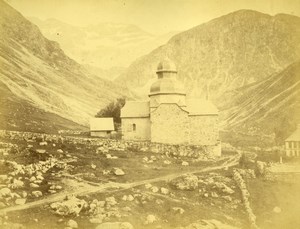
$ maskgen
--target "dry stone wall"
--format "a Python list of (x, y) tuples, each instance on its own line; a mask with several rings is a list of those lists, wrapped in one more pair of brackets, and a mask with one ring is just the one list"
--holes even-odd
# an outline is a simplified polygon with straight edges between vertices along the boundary
[(181, 144), (179, 145), (169, 144), (153, 143), (149, 141), (129, 141), (112, 139), (94, 138), (71, 136), (67, 136), (48, 134), (26, 132), (10, 131), (0, 130), (0, 137), (8, 138), (13, 139), (28, 139), (37, 138), (41, 141), (49, 141), (54, 143), (59, 142), (65, 142), (77, 144), (89, 144), (98, 146), (102, 146), (108, 149), (125, 151), (123, 150), (131, 150), (149, 152), (161, 154), (168, 154), (171, 156), (179, 156), (196, 158), (201, 157), (212, 158), (216, 156), (215, 151), (219, 146), (199, 146), (185, 145)]

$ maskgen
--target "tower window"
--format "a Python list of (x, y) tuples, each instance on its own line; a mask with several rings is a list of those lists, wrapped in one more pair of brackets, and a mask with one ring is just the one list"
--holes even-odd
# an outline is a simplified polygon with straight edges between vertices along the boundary
[(133, 131), (136, 131), (136, 124), (133, 124), (132, 128), (133, 126)]

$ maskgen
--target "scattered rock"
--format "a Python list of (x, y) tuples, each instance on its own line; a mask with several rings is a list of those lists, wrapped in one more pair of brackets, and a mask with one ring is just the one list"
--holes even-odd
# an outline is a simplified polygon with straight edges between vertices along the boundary
[(40, 146), (45, 146), (49, 144), (45, 141), (39, 143)]
[(188, 162), (184, 161), (182, 163), (183, 166), (188, 166), (190, 164)]
[(97, 226), (96, 229), (134, 229), (134, 228), (131, 223), (127, 222), (105, 222), (107, 223), (103, 223)]
[(173, 207), (172, 209), (175, 213), (182, 214), (186, 211), (182, 208), (178, 207)]
[(163, 186), (160, 191), (161, 191), (161, 193), (166, 195), (169, 194), (169, 190), (167, 188), (163, 188)]
[(104, 200), (106, 201), (106, 205), (113, 206), (117, 204), (117, 200), (116, 202), (115, 197), (111, 196), (113, 197), (108, 197)]
[(57, 202), (53, 203), (50, 205), (51, 209), (55, 211), (56, 214), (64, 216), (73, 215), (78, 215), (82, 208), (88, 204), (83, 200), (81, 200), (75, 197), (71, 196), (66, 198), (68, 199), (62, 202)]
[(273, 212), (276, 213), (281, 213), (281, 208), (277, 206), (273, 208)]
[(103, 221), (103, 219), (99, 217), (97, 218), (92, 218), (88, 221), (90, 221), (90, 223), (97, 224), (101, 224)]
[(183, 190), (196, 190), (194, 189), (198, 188), (198, 177), (194, 175), (190, 174), (188, 174), (174, 179), (171, 181), (171, 185), (175, 187), (176, 189)]
[(158, 187), (154, 186), (152, 186), (151, 189), (152, 192), (157, 193), (159, 191)]
[(95, 164), (91, 164), (91, 168), (94, 169), (96, 169), (97, 166)]
[(134, 199), (135, 198), (131, 195), (128, 195), (127, 200), (128, 201), (133, 201)]
[(156, 217), (155, 216), (150, 214), (150, 215), (147, 216), (145, 224), (151, 224), (155, 222), (156, 221), (157, 221)]
[(30, 187), (33, 188), (38, 188), (39, 186), (39, 185), (34, 183), (30, 183)]
[(34, 191), (33, 190), (32, 195), (37, 198), (43, 196), (42, 192), (40, 191)]
[(213, 198), (218, 198), (219, 196), (216, 192), (212, 192), (211, 195)]
[(58, 153), (63, 153), (63, 150), (62, 149), (58, 149), (57, 152)]
[(121, 176), (125, 175), (125, 173), (122, 169), (118, 168), (114, 168), (113, 171), (113, 173), (117, 176)]
[(11, 190), (8, 188), (3, 188), (1, 189), (0, 190), (0, 196), (7, 196), (11, 194)]
[(145, 188), (148, 189), (152, 187), (153, 186), (149, 183), (147, 183), (146, 185), (145, 183)]
[(44, 149), (36, 149), (36, 152), (40, 154), (42, 154), (46, 153), (46, 150)]
[(71, 219), (67, 222), (67, 226), (71, 228), (78, 228), (78, 225), (76, 221)]
[(24, 198), (20, 199), (16, 199), (15, 202), (16, 205), (22, 205), (26, 203), (26, 199)]
[(166, 160), (165, 159), (163, 163), (168, 165), (172, 163), (170, 162), (172, 161)]

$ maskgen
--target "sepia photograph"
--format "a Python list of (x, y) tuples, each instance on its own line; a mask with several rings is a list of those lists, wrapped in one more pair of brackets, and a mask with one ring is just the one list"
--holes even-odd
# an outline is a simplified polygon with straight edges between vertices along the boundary
[(0, 0), (0, 229), (300, 229), (300, 0), (4, 0)]

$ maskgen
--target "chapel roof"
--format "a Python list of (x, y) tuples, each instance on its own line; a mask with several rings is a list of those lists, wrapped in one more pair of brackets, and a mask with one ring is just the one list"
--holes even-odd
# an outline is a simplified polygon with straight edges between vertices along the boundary
[(124, 106), (121, 110), (121, 118), (128, 118), (145, 117), (149, 117), (150, 115), (150, 102), (148, 101), (126, 101), (125, 105)]
[(91, 118), (90, 121), (90, 131), (112, 131), (114, 130), (114, 126), (113, 119), (112, 117), (104, 117), (102, 118)]
[(300, 124), (298, 124), (297, 129), (284, 141), (300, 141)]
[(162, 78), (164, 79), (159, 79), (151, 85), (150, 90), (150, 95), (159, 93), (164, 94), (186, 94), (185, 91), (184, 85), (179, 81), (175, 78)]
[(218, 115), (218, 110), (216, 106), (210, 101), (205, 99), (187, 99), (187, 110), (189, 111), (189, 115)]

